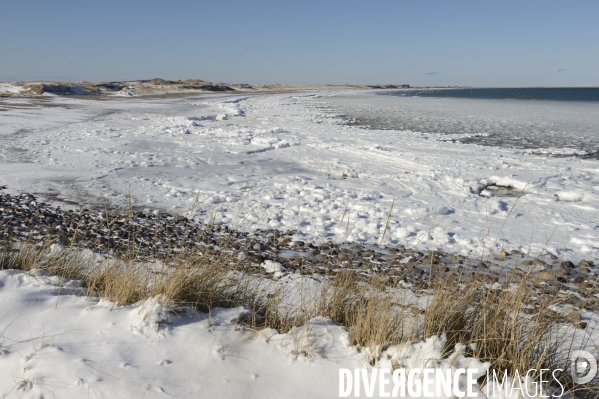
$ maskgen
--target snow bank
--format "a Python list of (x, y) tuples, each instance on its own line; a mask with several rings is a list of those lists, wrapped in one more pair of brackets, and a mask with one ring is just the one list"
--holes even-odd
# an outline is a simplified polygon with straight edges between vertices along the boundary
[(22, 86), (18, 84), (14, 83), (1, 83), (0, 81), (0, 94), (20, 94), (23, 90)]
[(158, 332), (166, 326), (170, 325), (172, 322), (172, 316), (173, 310), (177, 308), (174, 303), (168, 303), (163, 298), (159, 297), (154, 297), (141, 302), (137, 305), (136, 309), (132, 311), (132, 317), (131, 330), (143, 335), (149, 336), (154, 333)]
[(584, 198), (584, 192), (578, 191), (561, 191), (556, 193), (556, 196), (563, 200), (564, 201), (575, 202), (582, 201)]
[[(100, 397), (150, 397), (154, 394), (183, 398), (202, 396), (213, 398), (237, 397), (252, 398), (324, 398), (339, 397), (339, 369), (364, 369), (367, 376), (383, 369), (402, 368), (406, 370), (430, 368), (454, 371), (460, 368), (471, 370), (475, 378), (485, 374), (489, 364), (467, 356), (463, 345), (458, 345), (449, 356), (443, 356), (446, 337), (431, 337), (425, 341), (392, 346), (379, 354), (379, 348), (362, 348), (361, 352), (350, 345), (348, 332), (325, 318), (317, 317), (285, 334), (279, 334), (272, 329), (252, 330), (238, 323), (251, 312), (246, 308), (214, 309), (210, 315), (195, 312), (190, 308), (177, 308), (159, 298), (152, 298), (131, 306), (118, 306), (107, 301), (87, 298), (80, 293), (57, 295), (58, 283), (66, 287), (70, 281), (52, 281), (53, 277), (40, 272), (26, 274), (12, 270), (2, 270), (0, 274), (0, 365), (0, 397), (36, 398), (43, 397), (80, 398), (89, 395)], [(380, 356), (381, 360), (372, 368), (371, 360)], [(379, 397), (377, 388), (373, 397)]]

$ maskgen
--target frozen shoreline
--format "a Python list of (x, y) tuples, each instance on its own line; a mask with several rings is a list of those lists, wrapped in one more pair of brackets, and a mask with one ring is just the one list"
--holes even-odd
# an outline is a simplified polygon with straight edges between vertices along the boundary
[[(129, 191), (136, 206), (153, 210), (164, 209), (187, 216), (199, 191), (194, 216), (251, 229), (264, 227), (298, 231), (298, 239), (317, 241), (327, 239), (379, 244), (392, 201), (395, 201), (384, 242), (471, 255), (502, 249), (517, 249), (536, 257), (544, 248), (561, 258), (596, 260), (598, 255), (599, 182), (597, 161), (574, 158), (550, 158), (514, 150), (439, 141), (447, 136), (400, 131), (371, 131), (344, 125), (326, 105), (327, 97), (342, 94), (340, 90), (260, 95), (213, 95), (168, 99), (92, 100), (52, 97), (53, 107), (35, 104), (35, 99), (3, 99), (0, 125), (0, 185), (7, 185), (10, 193), (33, 192), (79, 203), (126, 205)], [(525, 192), (511, 212), (516, 197), (497, 195), (496, 186)], [(351, 92), (358, 97), (373, 91)]]

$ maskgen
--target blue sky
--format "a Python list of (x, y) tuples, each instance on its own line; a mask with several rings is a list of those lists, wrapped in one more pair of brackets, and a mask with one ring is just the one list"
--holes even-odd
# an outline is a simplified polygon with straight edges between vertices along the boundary
[(427, 1), (423, 0), (369, 1), (259, 1), (151, 1), (70, 1), (0, 0), (0, 80), (31, 80), (35, 79), (104, 81), (160, 77), (170, 79), (199, 78), (212, 81), (299, 84), (341, 84), (406, 83), (414, 85), (535, 86), (599, 85), (599, 1), (563, 1), (541, 0), (513, 1)]

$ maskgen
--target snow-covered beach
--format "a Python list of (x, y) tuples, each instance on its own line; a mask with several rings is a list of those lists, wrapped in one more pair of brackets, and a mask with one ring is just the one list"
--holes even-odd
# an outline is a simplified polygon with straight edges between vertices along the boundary
[(317, 399), (362, 398), (599, 399), (599, 98), (599, 1), (395, 1), (357, 2), (309, 1), (2, 1), (0, 15), (0, 399), (179, 398)]
[[(518, 262), (527, 260), (535, 272), (545, 270), (552, 276), (534, 284), (559, 300), (549, 308), (561, 316), (562, 330), (574, 338), (572, 346), (597, 352), (597, 310), (591, 306), (597, 279), (599, 195), (598, 161), (572, 148), (515, 149), (460, 142), (474, 136), (369, 127), (357, 122), (359, 117), (407, 112), (429, 124), (442, 104), (446, 112), (468, 117), (459, 100), (434, 101), (413, 97), (391, 106), (379, 90), (341, 90), (336, 89), (150, 97), (136, 96), (69, 97), (49, 95), (33, 97), (12, 96), (0, 99), (0, 185), (9, 194), (31, 193), (54, 206), (96, 209), (97, 214), (86, 212), (87, 221), (106, 223), (102, 210), (125, 214), (129, 205), (146, 213), (180, 215), (202, 222), (210, 221), (240, 230), (274, 229), (291, 234), (284, 243), (359, 243), (371, 247), (400, 248), (422, 252), (439, 249), (463, 270), (465, 256), (477, 261), (486, 255), (491, 263), (511, 262), (510, 251), (518, 250)], [(0, 279), (0, 360), (6, 367), (0, 383), (2, 397), (226, 397), (271, 398), (338, 397), (340, 369), (388, 369), (402, 363), (407, 369), (425, 367), (432, 357), (440, 369), (477, 368), (479, 377), (490, 365), (468, 355), (466, 345), (444, 354), (445, 337), (384, 347), (372, 366), (372, 353), (382, 348), (359, 348), (351, 344), (349, 329), (318, 316), (283, 334), (271, 328), (257, 329), (242, 320), (252, 313), (250, 307), (216, 308), (208, 315), (191, 306), (151, 298), (124, 306), (87, 294), (82, 282), (53, 276), (42, 270), (1, 270)], [(263, 281), (294, 288), (304, 284), (317, 285), (323, 281), (311, 271), (295, 273), (268, 259), (261, 264)], [(389, 280), (389, 293), (397, 298), (417, 293), (418, 313), (423, 312), (431, 291), (418, 291), (409, 280)], [(11, 197), (10, 219), (18, 207), (34, 212), (37, 208), (30, 198)], [(541, 116), (551, 114), (556, 104), (534, 103)], [(409, 262), (410, 255), (400, 250), (393, 262)], [(506, 280), (496, 281), (488, 286), (498, 291)], [(564, 272), (560, 260), (574, 261)], [(586, 112), (586, 119), (594, 124), (596, 114)], [(433, 275), (432, 254), (429, 268), (422, 275)], [(491, 109), (492, 103), (482, 103), (479, 110)], [(326, 253), (342, 263), (340, 253)]]
[[(321, 91), (250, 95), (211, 95), (170, 99), (101, 99), (49, 97), (44, 101), (13, 97), (2, 101), (0, 156), (1, 182), (13, 193), (30, 192), (78, 203), (126, 207), (130, 192), (134, 206), (188, 215), (197, 196), (194, 217), (207, 219), (213, 215), (217, 223), (236, 224), (252, 229), (264, 227), (297, 231), (298, 239), (379, 243), (392, 202), (395, 201), (384, 243), (445, 250), (472, 256), (487, 251), (518, 249), (535, 257), (544, 249), (564, 260), (598, 259), (599, 181), (597, 160), (574, 157), (549, 157), (547, 149), (531, 151), (450, 142), (457, 136), (392, 130), (367, 130), (347, 123), (336, 109), (344, 96), (351, 95), (351, 107), (376, 111), (381, 98), (375, 91)], [(421, 104), (424, 118), (430, 105)], [(446, 99), (447, 106), (455, 106), (455, 100)]]

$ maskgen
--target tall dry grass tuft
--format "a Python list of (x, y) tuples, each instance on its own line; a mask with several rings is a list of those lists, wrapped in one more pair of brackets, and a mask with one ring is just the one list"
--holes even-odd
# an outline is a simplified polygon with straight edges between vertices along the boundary
[(363, 279), (355, 271), (345, 270), (317, 284), (307, 285), (291, 291), (280, 290), (273, 296), (265, 320), (266, 324), (283, 332), (304, 324), (314, 317), (327, 317), (337, 324), (348, 329), (350, 342), (360, 348), (367, 348), (373, 356), (373, 362), (386, 347), (416, 338), (416, 324), (411, 301), (399, 295), (391, 295), (387, 292), (384, 280), (380, 278)]
[(149, 271), (147, 265), (142, 264), (129, 259), (109, 259), (96, 264), (86, 277), (86, 284), (89, 296), (97, 296), (108, 299), (117, 304), (132, 304), (152, 297), (152, 291), (156, 289), (155, 282), (159, 275)]
[[(532, 278), (530, 273), (519, 279), (510, 280), (501, 287), (490, 287), (479, 281), (463, 287), (442, 282), (437, 284), (432, 297), (425, 311), (422, 333), (424, 337), (443, 334), (447, 336), (446, 352), (450, 352), (457, 343), (469, 345), (471, 355), (483, 361), (490, 361), (491, 368), (503, 373), (505, 369), (512, 378), (516, 372), (525, 372), (531, 369), (566, 369), (566, 363), (571, 346), (567, 345), (567, 332), (559, 327), (564, 318), (552, 310), (552, 303), (546, 300), (540, 301), (536, 298)], [(561, 373), (560, 380), (572, 387), (572, 381), (568, 373)]]
[(20, 243), (16, 245), (10, 240), (5, 240), (0, 247), (0, 270), (9, 269), (16, 269), (24, 271), (29, 271), (35, 269), (42, 269), (49, 273), (71, 279), (83, 279), (89, 267), (89, 257), (83, 252), (79, 250), (65, 251), (59, 251), (53, 250), (49, 245), (32, 245)]
[(382, 351), (385, 347), (407, 341), (416, 338), (416, 326), (414, 314), (414, 303), (402, 295), (391, 295), (387, 290), (385, 280), (375, 277), (365, 281), (358, 279), (355, 273), (350, 271), (346, 273), (339, 273), (331, 283), (326, 285), (327, 294), (322, 296), (324, 314), (338, 324), (349, 327), (350, 340), (352, 344), (369, 348), (373, 353)]

